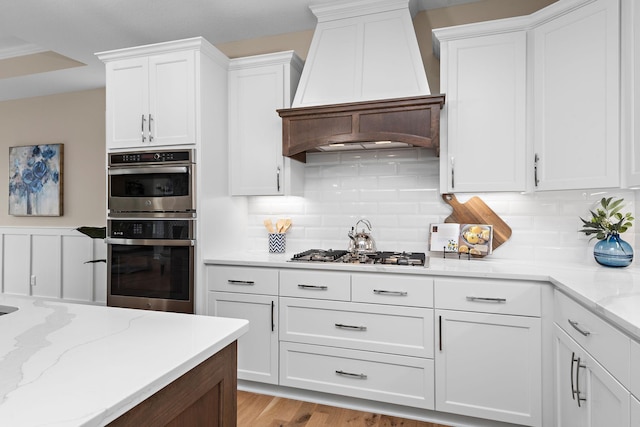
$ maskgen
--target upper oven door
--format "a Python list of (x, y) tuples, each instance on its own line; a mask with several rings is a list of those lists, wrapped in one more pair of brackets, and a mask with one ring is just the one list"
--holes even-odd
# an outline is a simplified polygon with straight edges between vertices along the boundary
[(187, 165), (173, 165), (169, 166), (157, 165), (110, 167), (108, 177), (108, 206), (110, 213), (161, 212), (176, 212), (187, 213), (195, 211), (194, 183), (194, 164)]

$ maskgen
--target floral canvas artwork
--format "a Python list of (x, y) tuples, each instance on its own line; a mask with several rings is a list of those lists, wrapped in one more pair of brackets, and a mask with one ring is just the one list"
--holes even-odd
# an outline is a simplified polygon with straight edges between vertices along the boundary
[(62, 177), (63, 155), (63, 144), (43, 144), (26, 146), (10, 147), (9, 152), (9, 214), (17, 216), (62, 216)]

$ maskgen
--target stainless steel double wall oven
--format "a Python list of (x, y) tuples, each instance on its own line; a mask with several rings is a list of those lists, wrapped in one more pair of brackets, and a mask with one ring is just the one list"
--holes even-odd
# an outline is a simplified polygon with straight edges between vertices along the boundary
[(190, 313), (194, 312), (195, 236), (196, 203), (195, 198), (195, 162), (193, 149), (110, 153), (108, 171), (108, 202), (109, 216), (107, 225), (108, 263), (108, 286), (107, 305), (112, 306)]

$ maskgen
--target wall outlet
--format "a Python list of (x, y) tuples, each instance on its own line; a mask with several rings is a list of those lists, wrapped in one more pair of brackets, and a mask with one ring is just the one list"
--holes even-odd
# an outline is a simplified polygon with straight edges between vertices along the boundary
[(32, 286), (36, 286), (36, 275), (31, 275), (30, 278), (30, 285)]

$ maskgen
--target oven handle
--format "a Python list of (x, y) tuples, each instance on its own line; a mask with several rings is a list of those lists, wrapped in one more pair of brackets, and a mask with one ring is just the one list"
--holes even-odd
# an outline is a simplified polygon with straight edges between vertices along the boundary
[(127, 245), (150, 246), (195, 246), (195, 240), (182, 240), (160, 239), (136, 239), (114, 238), (106, 238), (105, 241), (106, 244), (119, 245)]
[(139, 167), (131, 168), (133, 167), (121, 168), (109, 168), (109, 175), (125, 175), (140, 174), (163, 173), (189, 173), (189, 167), (185, 166), (160, 166), (158, 167)]

